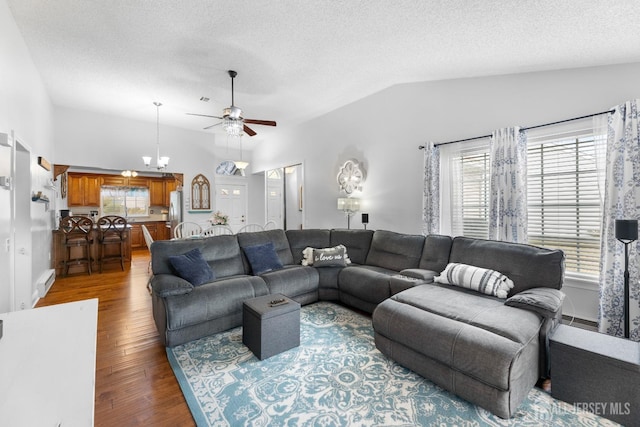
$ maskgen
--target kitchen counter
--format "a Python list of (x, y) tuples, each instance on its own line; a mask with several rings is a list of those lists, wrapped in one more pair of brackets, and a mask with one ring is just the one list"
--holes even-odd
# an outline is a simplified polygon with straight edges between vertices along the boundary
[[(65, 246), (65, 234), (60, 230), (53, 230), (53, 237), (52, 242), (53, 248), (52, 266), (56, 271), (56, 276), (62, 276), (63, 272), (63, 263), (67, 249)], [(98, 240), (98, 231), (96, 227), (91, 233), (93, 240), (90, 246), (90, 251), (92, 259), (91, 270), (94, 273), (99, 271), (99, 264), (100, 244)], [(135, 225), (129, 224), (125, 233), (126, 237), (125, 249), (125, 268), (129, 268), (131, 263), (132, 238), (131, 237)], [(86, 265), (69, 265), (69, 274), (86, 273)], [(105, 257), (116, 255), (118, 249), (117, 245), (105, 245)], [(81, 251), (87, 250), (82, 247), (75, 247), (71, 249), (71, 258), (80, 257)]]

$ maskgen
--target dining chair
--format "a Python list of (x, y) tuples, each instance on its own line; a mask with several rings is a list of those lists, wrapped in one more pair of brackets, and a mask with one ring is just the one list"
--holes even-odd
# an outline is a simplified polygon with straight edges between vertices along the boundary
[(233, 235), (233, 231), (232, 230), (229, 226), (225, 225), (213, 225), (201, 231), (203, 232), (200, 234), (204, 237), (216, 236), (223, 235)]
[(177, 224), (174, 230), (174, 237), (177, 239), (185, 239), (200, 236), (202, 232), (202, 228), (199, 224), (192, 222), (182, 222)]
[(254, 223), (250, 224), (247, 224), (239, 229), (237, 233), (263, 231), (264, 229), (262, 225), (258, 224), (252, 224)]

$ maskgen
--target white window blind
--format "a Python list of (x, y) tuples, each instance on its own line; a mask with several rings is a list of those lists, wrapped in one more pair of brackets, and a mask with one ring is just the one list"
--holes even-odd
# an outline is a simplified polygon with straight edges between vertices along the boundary
[(528, 138), (528, 235), (530, 244), (561, 249), (566, 253), (566, 271), (595, 275), (599, 272), (601, 207), (595, 142), (597, 137), (593, 133), (592, 129), (585, 129), (559, 135), (548, 134), (536, 136), (532, 131)]
[[(566, 271), (597, 276), (599, 267), (601, 206), (598, 178), (596, 141), (604, 136), (595, 134), (591, 126), (584, 127), (586, 122), (542, 128), (528, 131), (528, 238), (530, 244), (563, 250), (566, 255)], [(463, 149), (449, 156), (449, 165), (452, 169), (450, 186), (451, 200), (450, 205), (452, 234), (486, 239), (488, 232), (489, 204), (489, 146), (488, 142), (469, 149)]]
[(488, 143), (479, 147), (465, 149), (454, 155), (451, 161), (453, 181), (451, 188), (452, 195), (451, 200), (451, 210), (452, 218), (451, 222), (452, 234), (478, 238), (487, 238), (488, 234), (489, 202), (489, 152)]

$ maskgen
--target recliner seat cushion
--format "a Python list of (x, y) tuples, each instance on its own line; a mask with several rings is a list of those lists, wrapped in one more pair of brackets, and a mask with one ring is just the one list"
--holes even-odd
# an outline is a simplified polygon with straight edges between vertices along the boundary
[(290, 265), (278, 270), (271, 271), (258, 276), (263, 279), (271, 294), (281, 294), (291, 298), (309, 293), (318, 291), (319, 276), (315, 268), (295, 265)]
[(201, 323), (206, 321), (231, 315), (242, 311), (242, 304), (244, 300), (267, 294), (269, 293), (264, 281), (259, 276), (239, 276), (222, 279), (196, 287), (188, 294), (180, 295), (164, 299), (167, 312), (167, 329), (176, 330)]
[(365, 265), (363, 266), (352, 266), (344, 268), (339, 274), (338, 278), (340, 291), (349, 294), (369, 303), (378, 304), (391, 296), (389, 282), (391, 276), (398, 273), (396, 271), (390, 270), (380, 267)]
[[(526, 346), (534, 346), (537, 354), (539, 333), (542, 322), (541, 318), (532, 312), (506, 306), (502, 300), (461, 289), (452, 289), (434, 284), (425, 284), (408, 289), (393, 296), (378, 306), (373, 317), (373, 324), (376, 332), (417, 352), (500, 390), (509, 390), (509, 380), (523, 374), (514, 371), (514, 362)], [(537, 358), (533, 364), (537, 371)]]

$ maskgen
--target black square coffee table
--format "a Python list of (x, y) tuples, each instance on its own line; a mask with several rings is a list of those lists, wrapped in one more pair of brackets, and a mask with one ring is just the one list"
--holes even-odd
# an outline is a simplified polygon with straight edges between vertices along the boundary
[(243, 304), (243, 343), (261, 360), (265, 359), (300, 345), (300, 304), (280, 294), (271, 294), (247, 300)]

